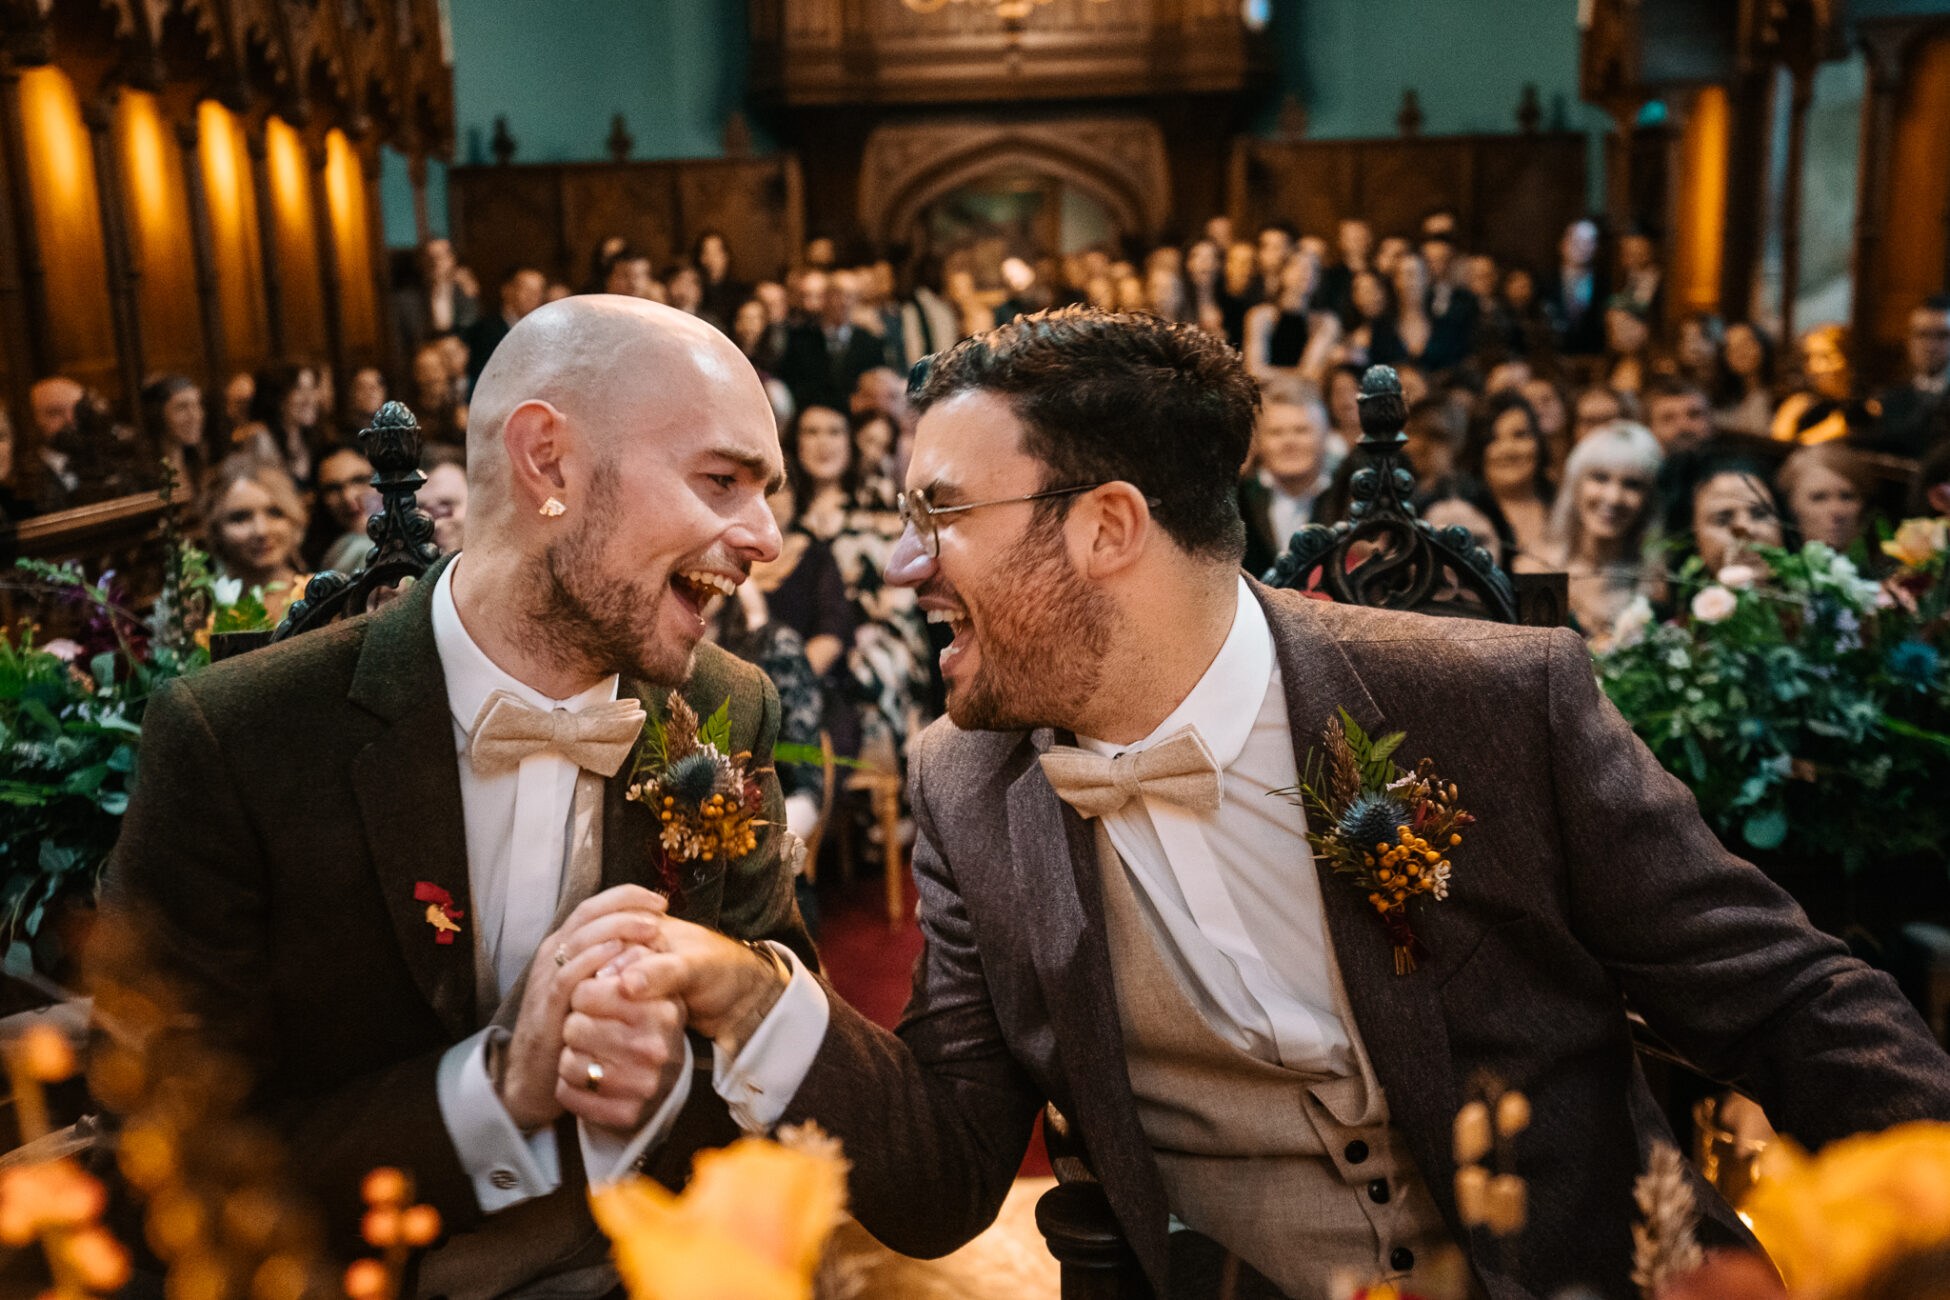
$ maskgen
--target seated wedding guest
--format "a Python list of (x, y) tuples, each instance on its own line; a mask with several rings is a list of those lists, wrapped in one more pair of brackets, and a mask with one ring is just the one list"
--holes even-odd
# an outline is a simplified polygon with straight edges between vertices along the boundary
[(675, 309), (709, 320), (715, 327), (723, 328), (721, 322), (703, 316), (703, 283), (696, 268), (680, 261), (666, 268), (663, 277), (666, 302)]
[(1385, 282), (1392, 284), (1402, 258), (1412, 251), (1413, 246), (1407, 238), (1399, 235), (1389, 235), (1380, 241), (1373, 259), (1373, 267), (1383, 278)]
[(277, 464), (246, 453), (228, 456), (215, 471), (204, 507), (205, 541), (217, 577), (239, 580), (246, 591), (259, 590), (273, 625), (280, 620), (289, 604), (301, 595), (306, 578), (300, 548), (310, 517), (292, 476)]
[(1285, 260), (1277, 276), (1273, 297), (1250, 308), (1245, 316), (1243, 353), (1250, 373), (1262, 383), (1292, 378), (1317, 385), (1331, 361), (1332, 351), (1340, 335), (1338, 320), (1318, 299), (1318, 266), (1310, 253), (1296, 252)]
[(250, 421), (250, 408), (255, 395), (255, 376), (249, 371), (241, 371), (232, 375), (225, 385), (223, 413), (224, 421), (222, 433), (231, 434)]
[(790, 389), (770, 371), (777, 355), (770, 349), (774, 334), (765, 305), (755, 297), (742, 303), (733, 316), (729, 334), (758, 374), (773, 409), (776, 422), (781, 426), (791, 419), (794, 409)]
[(367, 366), (355, 370), (349, 390), (347, 402), (341, 416), (340, 427), (347, 435), (354, 436), (370, 425), (373, 418), (389, 398), (384, 373), (378, 367)]
[(1471, 426), (1460, 459), (1460, 470), (1488, 489), (1515, 543), (1499, 557), (1499, 562), (1513, 567), (1518, 556), (1540, 557), (1545, 549), (1554, 491), (1549, 475), (1550, 450), (1533, 410), (1518, 392), (1505, 391), (1492, 394)]
[[(719, 600), (707, 624), (706, 639), (765, 674), (779, 696), (778, 743), (818, 747), (824, 720), (824, 693), (797, 631), (770, 614), (767, 598), (752, 580), (741, 584), (735, 597)], [(792, 763), (775, 766), (784, 799), (784, 830), (809, 841), (820, 819), (821, 774), (818, 768)], [(817, 930), (807, 909), (817, 902), (795, 879), (795, 891), (811, 937), (817, 941)]]
[(1251, 307), (1264, 300), (1264, 286), (1256, 279), (1257, 249), (1253, 243), (1238, 241), (1225, 246), (1221, 303), (1226, 337), (1237, 348), (1243, 343), (1244, 317)]
[(1451, 411), (1444, 402), (1422, 399), (1409, 405), (1403, 431), (1405, 438), (1403, 452), (1413, 473), (1418, 488), (1426, 487), (1455, 472), (1460, 440), (1457, 436)]
[(1627, 416), (1626, 404), (1618, 392), (1603, 384), (1594, 384), (1579, 391), (1573, 405), (1572, 442), (1574, 446), (1592, 433)]
[(1687, 532), (1692, 490), (1702, 466), (1724, 455), (1712, 423), (1709, 405), (1704, 390), (1679, 377), (1670, 376), (1654, 380), (1643, 397), (1648, 426), (1665, 454), (1659, 469), (1658, 485), (1664, 529), (1670, 536)]
[(395, 293), (394, 302), (399, 341), (406, 349), (415, 349), (435, 337), (467, 331), (480, 316), (479, 288), (471, 271), (459, 265), (450, 240), (434, 237), (422, 245), (415, 260), (415, 283), (401, 285)]
[(1248, 528), (1243, 568), (1256, 577), (1267, 572), (1287, 547), (1292, 535), (1313, 520), (1314, 507), (1329, 484), (1326, 450), (1327, 416), (1323, 404), (1296, 383), (1267, 389), (1253, 429), (1253, 462), (1257, 469), (1242, 480), (1238, 489), (1239, 510)]
[(1438, 349), (1433, 322), (1428, 313), (1426, 268), (1419, 254), (1407, 251), (1396, 261), (1392, 281), (1391, 310), (1372, 326), (1367, 358), (1369, 363), (1396, 366), (1411, 365), (1427, 371), (1441, 368), (1450, 362)]
[(770, 616), (790, 627), (800, 636), (805, 656), (823, 680), (837, 667), (847, 646), (852, 643), (856, 622), (843, 577), (827, 543), (797, 525), (797, 475), (789, 472), (785, 480), (767, 497), (768, 505), (780, 529), (782, 541), (778, 558), (753, 566), (751, 581), (766, 598)]
[(609, 267), (614, 258), (629, 246), (627, 239), (618, 233), (600, 237), (592, 247), (582, 290), (586, 293), (605, 292), (603, 287)]
[(1713, 393), (1713, 420), (1717, 430), (1753, 436), (1768, 436), (1776, 403), (1773, 389), (1774, 349), (1770, 336), (1752, 324), (1741, 320), (1727, 326), (1721, 352), (1719, 371)]
[(815, 320), (790, 327), (776, 373), (791, 391), (798, 411), (817, 405), (843, 411), (860, 374), (886, 364), (882, 340), (852, 320), (857, 296), (854, 278), (849, 273), (836, 272), (829, 276), (810, 272), (805, 278), (808, 301), (818, 302)]
[(1484, 396), (1507, 390), (1521, 393), (1523, 386), (1531, 380), (1535, 374), (1528, 360), (1519, 358), (1497, 362), (1492, 366), (1483, 382), (1482, 392)]
[(1707, 393), (1713, 392), (1720, 381), (1724, 336), (1719, 318), (1710, 312), (1691, 312), (1681, 319), (1677, 332), (1672, 361), (1677, 377)]
[(1225, 330), (1223, 259), (1222, 246), (1208, 239), (1195, 242), (1186, 252), (1184, 258), (1184, 280), (1185, 298), (1190, 317), (1210, 333), (1223, 334)]
[(602, 292), (660, 302), (668, 301), (665, 287), (655, 279), (649, 254), (627, 246), (620, 250), (609, 260), (602, 282)]
[(192, 380), (180, 375), (165, 375), (150, 380), (141, 391), (140, 402), (145, 430), (173, 486), (173, 497), (176, 502), (193, 502), (201, 498), (210, 466), (206, 433), (206, 415), (201, 390)]
[(1523, 354), (1530, 356), (1548, 355), (1556, 350), (1554, 326), (1538, 298), (1535, 278), (1528, 270), (1518, 267), (1505, 272), (1502, 283), (1502, 298), (1514, 327), (1521, 337)]
[(1570, 456), (1553, 508), (1550, 530), (1541, 552), (1512, 566), (1532, 571), (1561, 571), (1569, 574), (1569, 607), (1587, 642), (1600, 647), (1611, 644), (1621, 617), (1640, 595), (1652, 601), (1663, 596), (1663, 580), (1655, 539), (1659, 511), (1656, 481), (1662, 453), (1656, 439), (1641, 425), (1617, 419), (1580, 441)]
[(1461, 283), (1464, 269), (1457, 256), (1453, 228), (1442, 228), (1425, 234), (1419, 251), (1427, 271), (1426, 310), (1432, 325), (1431, 341), (1426, 353), (1430, 369), (1446, 369), (1468, 358), (1476, 349), (1478, 321), (1482, 308), (1475, 294)]
[(1358, 273), (1370, 269), (1374, 242), (1373, 228), (1367, 221), (1357, 218), (1341, 218), (1336, 225), (1336, 260), (1322, 271), (1321, 295), (1324, 305), (1340, 314), (1344, 328), (1351, 328), (1357, 323), (1352, 296), (1352, 280)]
[(1360, 424), (1358, 398), (1362, 373), (1359, 367), (1338, 364), (1328, 375), (1325, 390), (1325, 400), (1330, 420), (1328, 443), (1328, 459), (1337, 466), (1364, 434)]
[(478, 383), (479, 377), (495, 349), (516, 323), (545, 303), (549, 282), (539, 270), (518, 266), (505, 274), (498, 288), (498, 306), (493, 310), (483, 311), (477, 320), (458, 335), (467, 347), (467, 382), (470, 390)]
[(1443, 479), (1416, 494), (1412, 502), (1418, 516), (1437, 530), (1459, 525), (1469, 533), (1474, 542), (1485, 550), (1496, 565), (1507, 570), (1517, 550), (1516, 539), (1494, 495), (1479, 481), (1467, 475), (1455, 475)]
[[(950, 715), (915, 746), (912, 777), (922, 950), (900, 1030), (881, 1029), (834, 997), (816, 1054), (784, 1084), (785, 1119), (818, 1121), (850, 1154), (850, 1212), (893, 1250), (935, 1256), (962, 1245), (996, 1217), (1046, 1102), (1061, 1109), (1152, 1295), (1325, 1298), (1347, 1279), (1386, 1276), (1410, 1294), (1447, 1259), (1463, 1289), (1518, 1300), (1629, 1273), (1639, 1215), (1628, 1192), (1654, 1142), (1676, 1141), (1633, 1060), (1628, 1009), (1715, 1078), (1740, 1078), (1783, 1131), (1810, 1147), (1908, 1119), (1950, 1118), (1950, 1062), (1893, 982), (1820, 933), (1766, 874), (1732, 857), (1598, 689), (1586, 649), (1569, 633), (1343, 606), (1256, 586), (1239, 573), (1244, 536), (1229, 493), (1250, 441), (1255, 390), (1235, 352), (1194, 328), (1095, 314), (1017, 321), (940, 359), (926, 380), (896, 576), (956, 631), (942, 664)], [(1472, 818), (1442, 849), (1441, 889), (1388, 919), (1329, 860), (1371, 822), (1336, 829), (1285, 798), (1310, 751), (1346, 769), (1355, 759), (1320, 730), (1342, 709), (1372, 735), (1402, 731), (1401, 766), (1426, 758)], [(1485, 1075), (1522, 1082), (1528, 1120), (1517, 1147), (1553, 1155), (1522, 1165), (1528, 1211), (1520, 1251), (1465, 1225), (1456, 1200), (1458, 1101)], [(788, 983), (748, 949), (681, 921), (662, 923), (662, 951), (630, 954), (624, 980), (641, 998), (680, 997), (698, 1033), (764, 1013)], [(1751, 1247), (1751, 1233), (1707, 1185), (1692, 1182), (1704, 1245)], [(1405, 807), (1376, 809), (1375, 840), (1394, 835)]]
[(898, 491), (895, 480), (897, 427), (894, 421), (882, 412), (869, 408), (853, 415), (850, 421), (857, 472), (856, 503), (873, 509), (894, 510)]
[(1618, 296), (1626, 302), (1641, 320), (1656, 321), (1662, 318), (1664, 303), (1663, 271), (1659, 262), (1658, 249), (1651, 235), (1642, 227), (1634, 226), (1618, 240), (1618, 259), (1621, 277)]
[(752, 285), (735, 277), (732, 252), (725, 236), (719, 230), (707, 229), (697, 235), (692, 245), (691, 262), (699, 271), (702, 293), (701, 314), (717, 321), (729, 322), (739, 307), (751, 295)]
[(856, 454), (847, 417), (832, 407), (814, 405), (801, 408), (787, 427), (781, 440), (789, 474), (796, 475), (799, 526), (817, 537), (829, 540), (847, 528), (849, 514), (857, 507), (859, 486)]
[(352, 573), (362, 565), (374, 546), (367, 532), (369, 520), (381, 507), (380, 493), (371, 484), (375, 469), (360, 447), (347, 444), (329, 450), (320, 458), (317, 491), (318, 501), (324, 508), (314, 525), (326, 525), (322, 551), (314, 549), (311, 553), (320, 556), (319, 570)]
[(414, 401), (410, 405), (426, 441), (444, 443), (457, 442), (465, 437), (465, 407), (457, 401), (455, 381), (446, 352), (438, 342), (420, 348), (413, 356)]
[(1938, 438), (1919, 463), (1906, 499), (1904, 516), (1912, 518), (1950, 517), (1950, 435)]
[(1732, 459), (1708, 465), (1698, 476), (1692, 497), (1691, 542), (1708, 575), (1716, 575), (1731, 564), (1743, 564), (1765, 571), (1767, 566), (1754, 547), (1782, 547), (1786, 541), (1779, 507), (1762, 471), (1753, 463)]
[(1343, 334), (1337, 353), (1339, 364), (1361, 369), (1371, 364), (1378, 364), (1377, 351), (1383, 356), (1406, 357), (1406, 350), (1395, 328), (1391, 295), (1386, 282), (1375, 269), (1355, 273), (1350, 286), (1351, 315), (1352, 321)]
[(237, 448), (284, 468), (302, 488), (311, 484), (315, 471), (315, 450), (319, 429), (319, 393), (316, 370), (309, 366), (279, 365), (257, 372), (249, 422), (233, 431), (232, 439)]
[(1649, 378), (1652, 365), (1651, 349), (1652, 335), (1648, 317), (1630, 301), (1619, 295), (1611, 300), (1604, 313), (1606, 350), (1598, 375), (1605, 386), (1620, 394), (1636, 395), (1643, 391)]
[(1850, 339), (1847, 327), (1831, 323), (1816, 326), (1804, 332), (1798, 342), (1800, 386), (1777, 407), (1770, 425), (1771, 436), (1778, 441), (1812, 444), (1845, 438), (1858, 443), (1873, 437), (1876, 417), (1869, 404), (1856, 398), (1854, 372), (1848, 354)]
[[(764, 396), (723, 334), (658, 304), (603, 295), (547, 305), (510, 331), (475, 389), (469, 547), (375, 614), (169, 682), (148, 703), (139, 779), (106, 875), (103, 909), (148, 937), (161, 978), (182, 986), (186, 1012), (256, 1076), (245, 1107), (276, 1132), (337, 1253), (359, 1252), (360, 1183), (376, 1165), (412, 1169), (417, 1199), (439, 1211), (442, 1241), (415, 1261), (419, 1296), (599, 1295), (616, 1285), (606, 1242), (589, 1217), (587, 1189), (641, 1166), (674, 1185), (698, 1149), (774, 1122), (789, 1091), (738, 1066), (741, 1049), (823, 1024), (826, 995), (804, 970), (816, 960), (798, 919), (771, 755), (780, 706), (761, 674), (700, 640), (706, 576), (735, 588), (750, 565), (773, 558), (779, 541), (763, 495), (782, 467)], [(711, 863), (689, 850), (652, 854), (658, 820), (625, 793), (637, 774), (644, 720), (674, 689), (699, 717), (723, 708), (760, 806), (751, 838)], [(697, 1073), (674, 1007), (629, 1004), (609, 966), (627, 944), (651, 942), (666, 911), (765, 945), (792, 977), (775, 1019), (723, 1027)], [(584, 1023), (590, 1014), (618, 1017), (619, 1035)], [(580, 715), (551, 738), (550, 710)]]
[(1255, 264), (1255, 276), (1262, 294), (1269, 297), (1275, 292), (1280, 273), (1289, 257), (1293, 254), (1299, 235), (1297, 228), (1283, 220), (1273, 220), (1262, 225), (1256, 235)]
[(1859, 454), (1840, 444), (1830, 442), (1797, 449), (1776, 469), (1774, 483), (1777, 495), (1802, 540), (1822, 542), (1843, 553), (1864, 536), (1866, 504), (1873, 486)]
[(1910, 311), (1906, 339), (1907, 373), (1903, 382), (1882, 391), (1878, 398), (1880, 412), (1874, 432), (1860, 443), (1866, 449), (1886, 452), (1913, 459), (1922, 456), (1929, 448), (1935, 414), (1950, 401), (1950, 296), (1937, 294)]
[(1530, 350), (1520, 322), (1501, 292), (1501, 270), (1493, 256), (1478, 253), (1463, 259), (1462, 282), (1476, 300), (1477, 310), (1469, 346), (1471, 352), (1490, 358), (1526, 357)]
[(1548, 473), (1554, 483), (1561, 479), (1562, 468), (1574, 443), (1570, 407), (1563, 388), (1554, 378), (1544, 374), (1535, 374), (1520, 386), (1520, 393), (1530, 405), (1549, 452)]
[(462, 550), (469, 493), (465, 450), (458, 445), (429, 446), (422, 458), (422, 468), (426, 481), (416, 494), (417, 505), (434, 520), (434, 543), (440, 555), (449, 555)]
[(1558, 245), (1558, 266), (1536, 286), (1536, 295), (1552, 327), (1556, 351), (1568, 356), (1595, 356), (1605, 351), (1606, 308), (1610, 295), (1606, 274), (1598, 261), (1599, 231), (1593, 220), (1581, 218), (1567, 225)]

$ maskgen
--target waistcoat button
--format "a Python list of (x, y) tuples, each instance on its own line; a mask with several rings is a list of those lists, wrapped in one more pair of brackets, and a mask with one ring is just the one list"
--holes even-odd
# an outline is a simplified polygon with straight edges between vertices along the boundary
[(1389, 1261), (1392, 1268), (1398, 1271), (1406, 1272), (1414, 1267), (1415, 1259), (1414, 1252), (1406, 1247), (1396, 1247), (1390, 1254)]
[(1384, 1179), (1375, 1179), (1368, 1184), (1367, 1192), (1371, 1200), (1377, 1204), (1387, 1204), (1391, 1198), (1391, 1191), (1388, 1182)]
[(1361, 1164), (1368, 1158), (1369, 1152), (1368, 1144), (1359, 1139), (1349, 1142), (1344, 1151), (1344, 1158), (1350, 1164)]

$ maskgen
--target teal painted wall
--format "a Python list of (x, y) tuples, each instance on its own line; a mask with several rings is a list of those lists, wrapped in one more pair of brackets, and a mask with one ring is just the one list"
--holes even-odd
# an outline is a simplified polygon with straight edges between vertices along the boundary
[[(742, 101), (748, 42), (743, 0), (449, 0), (455, 53), (456, 161), (487, 162), (495, 117), (506, 116), (522, 162), (601, 160), (612, 113), (623, 112), (640, 158), (717, 156), (725, 119)], [(1522, 84), (1537, 83), (1546, 126), (1591, 131), (1594, 143), (1588, 170), (1594, 204), (1602, 194), (1601, 113), (1577, 101), (1577, 0), (1273, 0), (1271, 33), (1280, 66), (1279, 85), (1257, 122), (1261, 131), (1271, 130), (1282, 95), (1294, 92), (1309, 109), (1309, 134), (1316, 138), (1392, 136), (1404, 87), (1414, 87), (1420, 97), (1426, 134), (1512, 131)], [(395, 246), (413, 243), (412, 208), (403, 161), (393, 159), (383, 175), (387, 234)], [(436, 229), (445, 229), (443, 175), (429, 203)]]

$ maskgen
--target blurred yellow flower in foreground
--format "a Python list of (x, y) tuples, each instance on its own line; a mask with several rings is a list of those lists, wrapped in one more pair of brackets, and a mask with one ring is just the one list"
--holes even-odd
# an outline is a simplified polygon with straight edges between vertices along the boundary
[(721, 1150), (700, 1153), (694, 1161), (692, 1182), (680, 1196), (640, 1177), (590, 1192), (594, 1218), (612, 1241), (618, 1269), (632, 1300), (807, 1300), (824, 1245), (844, 1211), (846, 1168), (837, 1142), (812, 1130), (780, 1133), (785, 1144), (745, 1138)]
[(1741, 1207), (1793, 1296), (1817, 1300), (1853, 1292), (1901, 1256), (1950, 1243), (1950, 1123), (1921, 1121), (1838, 1141), (1812, 1158), (1786, 1139), (1777, 1139), (1762, 1156), (1759, 1182)]
[(1950, 547), (1950, 526), (1942, 519), (1917, 518), (1904, 521), (1890, 538), (1881, 543), (1882, 553), (1913, 569), (1923, 568), (1937, 555)]

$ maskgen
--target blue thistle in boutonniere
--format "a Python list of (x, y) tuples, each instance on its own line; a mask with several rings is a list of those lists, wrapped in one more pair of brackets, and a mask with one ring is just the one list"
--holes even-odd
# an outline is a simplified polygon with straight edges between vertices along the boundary
[(1303, 808), (1308, 820), (1307, 842), (1322, 861), (1365, 893), (1393, 943), (1396, 974), (1409, 974), (1428, 952), (1407, 923), (1408, 901), (1423, 894), (1438, 902), (1446, 898), (1452, 867), (1448, 854), (1461, 842), (1461, 831), (1476, 820), (1457, 804), (1457, 786), (1439, 779), (1427, 757), (1411, 772), (1400, 767), (1391, 758), (1407, 734), (1399, 732), (1372, 740), (1343, 708), (1327, 724), (1321, 746), (1309, 752), (1297, 788), (1277, 792)]
[(657, 816), (660, 826), (655, 846), (666, 863), (725, 861), (755, 850), (764, 797), (754, 774), (748, 771), (749, 753), (730, 754), (729, 699), (700, 724), (695, 712), (674, 690), (667, 699), (663, 717), (647, 713), (644, 736), (625, 797), (646, 806)]

